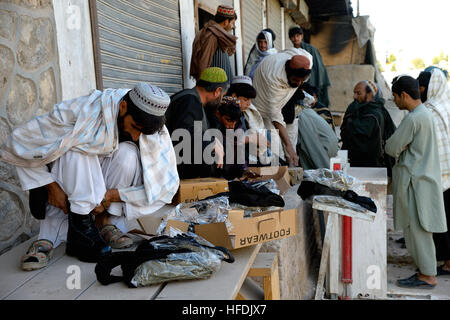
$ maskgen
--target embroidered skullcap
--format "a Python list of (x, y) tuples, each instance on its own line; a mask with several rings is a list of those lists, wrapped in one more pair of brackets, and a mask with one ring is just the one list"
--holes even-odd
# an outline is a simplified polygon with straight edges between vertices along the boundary
[(226, 72), (221, 68), (215, 67), (211, 67), (206, 69), (202, 72), (202, 73), (199, 80), (201, 81), (205, 81), (205, 82), (218, 84), (221, 83), (226, 83), (228, 82), (228, 78)]
[(167, 93), (158, 87), (151, 84), (150, 83), (140, 82), (129, 92), (129, 96), (131, 100), (138, 108), (147, 113), (156, 116), (160, 117), (164, 116), (168, 107), (170, 103), (170, 98)]
[(219, 5), (217, 9), (216, 16), (221, 16), (226, 18), (235, 19), (237, 18), (236, 12), (235, 12), (234, 8), (226, 5)]
[(233, 78), (231, 84), (246, 84), (252, 86), (253, 86), (253, 82), (251, 78), (248, 76), (236, 76), (234, 77)]
[(375, 83), (370, 80), (366, 80), (365, 82), (366, 84), (370, 89), (374, 95), (375, 96), (377, 94), (378, 90), (377, 85), (376, 87)]

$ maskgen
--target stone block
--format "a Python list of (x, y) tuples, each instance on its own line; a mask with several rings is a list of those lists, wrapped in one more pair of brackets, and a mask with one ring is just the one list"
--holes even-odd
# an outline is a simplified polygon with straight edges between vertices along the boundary
[(15, 62), (14, 54), (12, 50), (5, 46), (0, 45), (0, 100), (1, 102), (6, 94), (6, 91), (12, 74)]
[(336, 112), (345, 112), (350, 103), (353, 101), (353, 91), (355, 86), (359, 81), (368, 80), (374, 81), (375, 71), (374, 67), (371, 65), (336, 65), (334, 66), (328, 66), (327, 69), (331, 84), (329, 90), (330, 106), (330, 110)]
[[(0, 118), (0, 145), (1, 145), (5, 142), (11, 131), (9, 126), (6, 120), (2, 118)], [(1, 165), (1, 161), (0, 163)]]
[(14, 236), (21, 228), (23, 224), (25, 219), (23, 209), (22, 211), (19, 198), (9, 192), (0, 190), (0, 242), (5, 242), (11, 240)]
[(39, 108), (37, 112), (37, 115), (45, 114), (51, 110), (57, 101), (56, 92), (55, 77), (54, 73), (53, 68), (51, 68), (44, 72), (40, 75), (39, 86)]
[(41, 18), (35, 19), (28, 16), (21, 16), (21, 24), (18, 47), (17, 48), (17, 60), (20, 67), (26, 71), (34, 71), (51, 61), (55, 57), (54, 28), (49, 18)]
[(5, 162), (1, 161), (0, 162), (0, 181), (2, 181), (10, 185), (14, 185), (18, 188), (22, 188), (21, 187), (17, 174), (17, 172), (14, 166)]
[(4, 10), (0, 10), (0, 37), (1, 37), (7, 40), (12, 41), (14, 40), (16, 36), (17, 28), (18, 18), (16, 13)]
[(8, 3), (10, 3), (15, 4), (19, 6), (27, 8), (36, 9), (52, 8), (52, 0), (2, 0)]
[(19, 125), (24, 123), (31, 119), (34, 112), (34, 106), (37, 99), (37, 89), (35, 83), (30, 79), (24, 78), (19, 75), (16, 75), (15, 79), (10, 91), (6, 106), (6, 110), (10, 121), (13, 125)]

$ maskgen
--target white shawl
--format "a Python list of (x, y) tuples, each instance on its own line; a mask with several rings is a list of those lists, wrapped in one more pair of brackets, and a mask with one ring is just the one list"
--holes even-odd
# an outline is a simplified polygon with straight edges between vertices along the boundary
[(432, 111), (436, 129), (438, 140), (438, 146), (440, 158), (442, 184), (444, 191), (450, 188), (450, 90), (445, 76), (442, 71), (438, 69), (434, 69), (429, 83), (427, 95), (427, 101), (423, 104)]
[[(0, 159), (16, 166), (35, 168), (44, 166), (54, 161), (70, 150), (88, 155), (109, 156), (118, 149), (119, 142), (118, 135), (117, 119), (119, 110), (119, 104), (128, 89), (108, 89), (103, 92), (95, 90), (89, 95), (57, 104), (51, 112), (36, 118), (15, 129), (0, 150)], [(119, 190), (120, 197), (126, 203), (128, 218), (151, 214), (166, 204), (171, 202), (178, 189), (179, 181), (176, 165), (176, 157), (168, 130), (165, 126), (161, 133), (147, 136), (142, 134), (139, 141), (144, 185), (139, 187)]]

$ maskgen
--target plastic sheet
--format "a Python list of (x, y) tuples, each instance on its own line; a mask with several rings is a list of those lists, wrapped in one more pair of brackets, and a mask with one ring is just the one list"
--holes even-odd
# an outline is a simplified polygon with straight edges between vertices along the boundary
[(323, 204), (332, 206), (344, 209), (348, 209), (359, 212), (364, 213), (370, 213), (369, 210), (368, 210), (357, 204), (346, 200), (341, 197), (331, 196), (314, 196), (313, 200)]
[(184, 203), (180, 204), (171, 212), (169, 214), (160, 225), (157, 231), (158, 236), (159, 235), (163, 234), (168, 220), (175, 220), (185, 222), (191, 224), (204, 224), (217, 223), (224, 222), (230, 230), (232, 226), (228, 220), (228, 211), (232, 209), (229, 203), (228, 198), (224, 196), (192, 203)]
[(231, 255), (227, 257), (222, 251), (216, 250), (212, 244), (192, 233), (183, 234), (175, 229), (171, 228), (170, 233), (173, 235), (178, 233), (177, 238), (170, 238), (158, 240), (151, 243), (154, 248), (160, 250), (176, 250), (185, 249), (190, 252), (177, 253), (169, 254), (166, 259), (152, 260), (148, 261), (140, 265), (136, 270), (134, 276), (131, 281), (131, 284), (136, 287), (143, 287), (170, 281), (187, 280), (207, 279), (220, 270), (221, 264), (223, 260), (233, 259), (227, 262), (233, 262), (234, 258)]
[(304, 171), (303, 181), (310, 181), (318, 183), (340, 191), (354, 190), (358, 188), (361, 183), (355, 178), (351, 176), (346, 174), (342, 171), (332, 171), (328, 169), (323, 168), (315, 170), (308, 170)]

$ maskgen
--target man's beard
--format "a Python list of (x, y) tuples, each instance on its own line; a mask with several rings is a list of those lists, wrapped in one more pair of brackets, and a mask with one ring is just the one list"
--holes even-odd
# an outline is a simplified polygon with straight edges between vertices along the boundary
[(421, 94), (421, 99), (422, 103), (425, 103), (427, 100), (427, 94), (428, 88), (426, 88)]
[(118, 125), (119, 139), (119, 143), (125, 142), (128, 141), (134, 142), (130, 134), (124, 131), (124, 119), (127, 115), (129, 113), (127, 113), (123, 116), (119, 116), (117, 121)]

